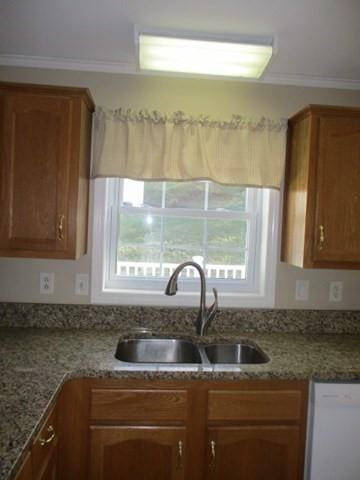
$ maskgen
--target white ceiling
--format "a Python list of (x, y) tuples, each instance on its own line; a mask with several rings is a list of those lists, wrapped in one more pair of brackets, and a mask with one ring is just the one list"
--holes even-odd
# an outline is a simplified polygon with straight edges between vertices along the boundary
[(200, 34), (212, 34), (236, 37), (242, 34), (275, 35), (278, 43), (278, 51), (262, 82), (360, 89), (360, 0), (0, 0), (0, 64), (53, 68), (136, 73), (136, 60), (134, 40), (134, 25), (159, 29), (196, 32)]

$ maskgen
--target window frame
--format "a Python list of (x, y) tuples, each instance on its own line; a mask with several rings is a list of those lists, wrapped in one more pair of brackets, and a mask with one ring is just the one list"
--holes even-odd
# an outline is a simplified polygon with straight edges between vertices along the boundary
[[(105, 179), (96, 179), (92, 182), (93, 212), (91, 302), (96, 303), (132, 305), (174, 306), (197, 306), (199, 302), (199, 279), (187, 280), (188, 291), (181, 285), (175, 297), (168, 297), (163, 294), (167, 279), (162, 278), (152, 279), (128, 279), (122, 280), (118, 283), (109, 281), (109, 269), (105, 253), (107, 249), (115, 249), (114, 243), (117, 239), (117, 233), (113, 227), (117, 213), (116, 204), (119, 192), (106, 186), (109, 181)], [(256, 228), (261, 224), (261, 235), (256, 236), (258, 244), (256, 248), (257, 258), (249, 264), (259, 271), (258, 281), (254, 282), (253, 272), (249, 275), (253, 277), (248, 282), (241, 280), (243, 289), (239, 290), (239, 280), (230, 282), (225, 279), (217, 279), (214, 283), (211, 279), (207, 279), (207, 295), (212, 298), (211, 288), (215, 286), (219, 287), (219, 305), (225, 307), (270, 307), (274, 306), (275, 275), (277, 251), (279, 192), (274, 190), (264, 189), (262, 193), (262, 204), (259, 210), (261, 217), (257, 213)], [(112, 236), (108, 234), (107, 225), (113, 231)]]

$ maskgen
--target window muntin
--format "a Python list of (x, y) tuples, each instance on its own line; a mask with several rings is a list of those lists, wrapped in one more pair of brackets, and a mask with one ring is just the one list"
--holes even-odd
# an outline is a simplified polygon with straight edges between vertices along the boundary
[[(221, 291), (238, 291), (251, 292), (257, 289), (258, 251), (258, 244), (261, 233), (262, 190), (239, 187), (228, 187), (205, 181), (187, 182), (142, 182), (130, 180), (107, 179), (107, 237), (105, 282), (105, 288), (115, 289), (160, 290), (164, 288), (167, 279), (179, 263), (192, 259), (203, 265), (209, 286), (221, 286)], [(193, 278), (198, 275), (194, 269), (189, 268), (184, 271), (182, 276), (185, 280), (180, 288), (192, 290), (195, 284)]]

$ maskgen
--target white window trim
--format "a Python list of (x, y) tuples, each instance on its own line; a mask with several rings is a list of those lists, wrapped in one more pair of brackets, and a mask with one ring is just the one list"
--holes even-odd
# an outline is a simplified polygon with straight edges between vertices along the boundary
[[(172, 307), (185, 306), (199, 306), (199, 291), (191, 292), (178, 291), (176, 296), (168, 297), (161, 291), (126, 289), (121, 290), (105, 288), (105, 244), (107, 240), (105, 234), (105, 223), (106, 219), (105, 198), (106, 192), (105, 181), (91, 180), (93, 205), (92, 240), (91, 283), (91, 303), (100, 304), (139, 305)], [(264, 217), (261, 242), (262, 246), (260, 262), (260, 284), (257, 293), (219, 292), (219, 306), (233, 308), (270, 308), (274, 307), (276, 267), (277, 263), (278, 228), (280, 193), (274, 190), (263, 190), (263, 213)], [(208, 302), (212, 301), (212, 293), (207, 292)]]

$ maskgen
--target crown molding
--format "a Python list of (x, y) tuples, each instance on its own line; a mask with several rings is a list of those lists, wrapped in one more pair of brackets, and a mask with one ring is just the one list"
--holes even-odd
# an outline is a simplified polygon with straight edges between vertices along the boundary
[(135, 64), (111, 62), (92, 61), (88, 61), (65, 58), (55, 57), (28, 56), (22, 55), (0, 55), (0, 65), (4, 66), (25, 67), (51, 69), (67, 70), (86, 71), (108, 73), (119, 73), (136, 74), (136, 69)]
[[(124, 74), (129, 74), (154, 75), (154, 73), (146, 73), (137, 71), (136, 63), (88, 61), (55, 57), (48, 57), (17, 55), (0, 55), (0, 66), (26, 67), (52, 69), (82, 71)], [(354, 90), (360, 90), (360, 80), (346, 79), (327, 77), (300, 75), (266, 74), (259, 80), (239, 79), (239, 81), (268, 84), (324, 88)], [(226, 79), (232, 81), (237, 81), (232, 77), (215, 77), (195, 75), (181, 75), (156, 72), (155, 75), (179, 76), (197, 78), (211, 78)]]
[(298, 75), (287, 75), (265, 74), (262, 79), (263, 82), (272, 84), (294, 86), (315, 87), (337, 89), (360, 90), (360, 80), (346, 79), (330, 77), (324, 77), (296, 74)]

